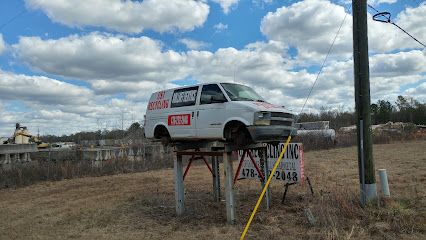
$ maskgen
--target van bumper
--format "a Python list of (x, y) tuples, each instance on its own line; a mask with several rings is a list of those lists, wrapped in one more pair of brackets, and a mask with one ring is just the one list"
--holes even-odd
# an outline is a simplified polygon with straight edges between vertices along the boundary
[(297, 135), (297, 129), (293, 127), (289, 126), (281, 126), (274, 125), (270, 126), (248, 126), (247, 128), (254, 142), (261, 141), (280, 141), (288, 137), (291, 133), (291, 137)]

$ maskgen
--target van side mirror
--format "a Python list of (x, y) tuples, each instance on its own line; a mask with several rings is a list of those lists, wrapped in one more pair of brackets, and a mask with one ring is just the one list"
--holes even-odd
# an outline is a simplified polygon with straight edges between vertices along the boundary
[(211, 103), (222, 103), (227, 101), (223, 95), (215, 95), (211, 96)]

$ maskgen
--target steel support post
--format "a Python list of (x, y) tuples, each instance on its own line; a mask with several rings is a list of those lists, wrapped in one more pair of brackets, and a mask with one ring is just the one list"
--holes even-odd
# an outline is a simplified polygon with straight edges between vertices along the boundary
[(183, 169), (182, 156), (175, 154), (174, 157), (174, 166), (175, 186), (175, 194), (176, 208), (176, 212), (177, 216), (179, 216), (183, 215), (185, 209), (184, 194), (183, 172)]
[(219, 161), (219, 157), (215, 156), (212, 156), (211, 158), (213, 174), (213, 200), (216, 202), (220, 202), (220, 197), (221, 199), (220, 192), (220, 180)]
[(234, 224), (236, 220), (235, 200), (234, 196), (233, 181), (233, 169), (232, 156), (232, 152), (224, 152), (223, 155), (224, 170), (225, 178), (225, 190), (226, 206), (227, 220), (228, 224)]

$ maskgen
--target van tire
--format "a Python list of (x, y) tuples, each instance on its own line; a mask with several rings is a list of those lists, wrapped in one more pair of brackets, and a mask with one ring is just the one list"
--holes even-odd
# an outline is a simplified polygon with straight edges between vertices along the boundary
[(253, 141), (250, 134), (246, 128), (247, 127), (240, 127), (237, 131), (232, 133), (231, 135), (232, 141), (232, 143), (238, 147), (242, 147), (253, 143)]
[(164, 146), (168, 146), (170, 144), (171, 140), (170, 134), (165, 126), (159, 125), (161, 126), (157, 126), (154, 131), (154, 135), (155, 139), (161, 140), (160, 141)]
[(237, 146), (244, 146), (253, 143), (251, 136), (246, 127), (242, 122), (236, 121), (231, 121), (226, 124), (224, 133), (224, 137), (226, 141), (232, 143)]
[(171, 141), (170, 137), (164, 136), (162, 138), (161, 136), (160, 142), (163, 144), (161, 145), (167, 146), (169, 145)]

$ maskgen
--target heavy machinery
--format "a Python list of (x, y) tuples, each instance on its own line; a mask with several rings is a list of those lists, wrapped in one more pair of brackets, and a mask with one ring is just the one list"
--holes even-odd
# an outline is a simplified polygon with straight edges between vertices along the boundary
[(26, 144), (33, 143), (37, 144), (37, 148), (41, 149), (50, 147), (49, 146), (49, 144), (41, 141), (38, 136), (35, 136), (29, 133), (26, 126), (22, 126), (18, 123), (16, 123), (16, 126), (15, 131), (12, 137), (2, 143), (5, 144)]

